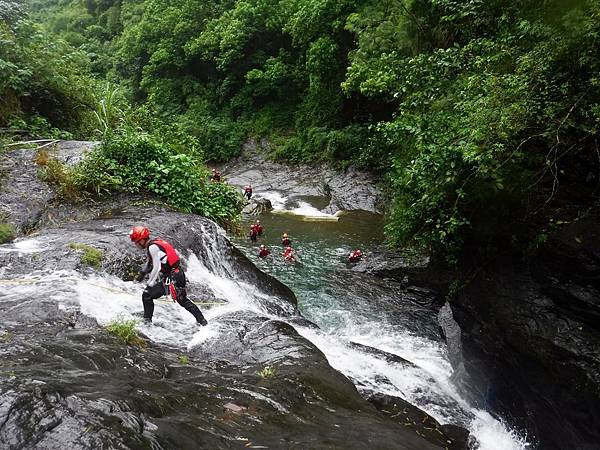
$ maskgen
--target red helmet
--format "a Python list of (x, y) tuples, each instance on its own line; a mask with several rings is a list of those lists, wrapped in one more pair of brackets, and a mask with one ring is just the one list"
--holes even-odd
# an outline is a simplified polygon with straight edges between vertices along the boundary
[(147, 239), (150, 235), (150, 231), (147, 227), (143, 226), (137, 226), (133, 227), (129, 234), (131, 241), (136, 242), (137, 242), (143, 239)]

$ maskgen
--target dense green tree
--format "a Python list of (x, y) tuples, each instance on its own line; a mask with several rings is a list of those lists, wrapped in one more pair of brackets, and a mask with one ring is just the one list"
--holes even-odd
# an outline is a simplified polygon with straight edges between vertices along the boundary
[(148, 105), (167, 121), (173, 121), (198, 139), (199, 152), (209, 159), (226, 159), (238, 153), (247, 134), (269, 135), (275, 147), (274, 156), (294, 161), (329, 160), (372, 168), (383, 175), (390, 200), (387, 231), (393, 245), (412, 244), (441, 250), (452, 256), (466, 243), (501, 245), (511, 241), (520, 246), (561, 214), (559, 203), (564, 187), (575, 186), (590, 202), (598, 179), (597, 143), (600, 112), (599, 67), (600, 5), (593, 0), (465, 0), (185, 0), (175, 3), (164, 0), (29, 0), (42, 18), (45, 13), (53, 30), (90, 56), (96, 73), (119, 81), (129, 100)]
[(6, 126), (12, 123), (28, 122), (41, 132), (52, 127), (79, 132), (87, 127), (86, 121), (94, 103), (91, 86), (92, 82), (89, 76), (89, 63), (84, 54), (75, 51), (63, 41), (50, 36), (28, 18), (21, 3), (13, 1), (1, 1), (0, 6), (0, 126)]

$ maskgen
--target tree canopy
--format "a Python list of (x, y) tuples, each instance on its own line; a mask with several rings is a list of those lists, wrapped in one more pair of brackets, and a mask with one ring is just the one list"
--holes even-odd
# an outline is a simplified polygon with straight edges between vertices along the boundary
[[(417, 245), (455, 254), (467, 243), (522, 246), (547, 229), (564, 212), (557, 201), (575, 186), (584, 204), (598, 194), (598, 130), (600, 123), (600, 3), (592, 0), (463, 0), (184, 0), (178, 3), (164, 0), (28, 0), (36, 18), (45, 20), (47, 30), (78, 49), (67, 53), (61, 43), (42, 34), (19, 41), (23, 27), (40, 30), (29, 21), (18, 19), (22, 9), (4, 9), (2, 37), (18, 42), (19, 53), (1, 46), (0, 61), (4, 68), (1, 89), (24, 104), (41, 82), (62, 93), (63, 119), (70, 121), (68, 105), (81, 97), (81, 91), (72, 92), (73, 80), (87, 71), (120, 84), (130, 103), (149, 107), (196, 138), (206, 159), (225, 160), (237, 154), (247, 136), (269, 137), (274, 146), (273, 157), (294, 161), (334, 161), (342, 167), (353, 164), (379, 172), (390, 198), (387, 226), (389, 242), (396, 246)], [(43, 51), (46, 59), (60, 57), (66, 62), (58, 68), (26, 53)]]

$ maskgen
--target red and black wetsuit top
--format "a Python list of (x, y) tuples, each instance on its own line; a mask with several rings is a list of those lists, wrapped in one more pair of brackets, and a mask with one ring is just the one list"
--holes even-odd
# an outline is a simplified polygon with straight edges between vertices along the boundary
[(270, 251), (269, 250), (265, 248), (266, 249), (261, 249), (259, 252), (259, 257), (263, 257), (263, 258), (269, 255), (270, 253)]
[(283, 239), (282, 240), (282, 244), (284, 247), (291, 246), (291, 242), (289, 238), (285, 238)]
[[(148, 247), (151, 245), (157, 245), (161, 251), (167, 254), (166, 261), (161, 261), (161, 272), (169, 274), (179, 268), (180, 259), (172, 245), (167, 242), (163, 240), (158, 239), (154, 239), (149, 242)], [(151, 261), (151, 256), (148, 250), (148, 257)]]

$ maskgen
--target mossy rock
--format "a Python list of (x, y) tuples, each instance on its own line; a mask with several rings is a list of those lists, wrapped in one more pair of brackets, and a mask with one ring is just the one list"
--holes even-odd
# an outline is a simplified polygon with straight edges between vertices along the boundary
[(15, 239), (16, 236), (14, 228), (11, 224), (1, 223), (0, 224), (0, 244), (2, 244), (10, 242)]
[(82, 250), (81, 263), (88, 266), (96, 268), (100, 268), (102, 263), (103, 255), (102, 251), (87, 245), (78, 243), (70, 243), (69, 247), (75, 250)]

